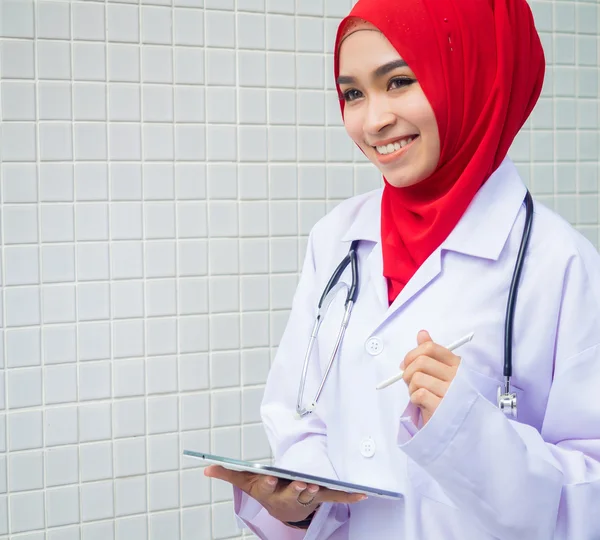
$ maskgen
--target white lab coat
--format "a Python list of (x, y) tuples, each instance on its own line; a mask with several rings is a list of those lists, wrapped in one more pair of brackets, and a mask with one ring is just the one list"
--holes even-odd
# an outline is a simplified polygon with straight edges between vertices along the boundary
[[(419, 269), (392, 305), (388, 307), (380, 238), (380, 190), (349, 199), (330, 212), (313, 229), (290, 318), (267, 383), (261, 414), (278, 466), (400, 492), (404, 497), (396, 502), (373, 497), (353, 506), (323, 504), (306, 534), (275, 521), (257, 502), (235, 489), (235, 510), (241, 520), (263, 539), (375, 540), (486, 540), (592, 540), (600, 538), (600, 257), (593, 246), (560, 217), (536, 202), (531, 240), (522, 276), (515, 315), (513, 384), (518, 394), (518, 420), (507, 419), (496, 406), (497, 390), (502, 382), (504, 320), (507, 296), (525, 219), (525, 187), (508, 158), (481, 189), (456, 228)], [(327, 382), (316, 412), (300, 421), (293, 418), (303, 358), (319, 297), (331, 274), (354, 240), (359, 239), (360, 289), (341, 351)], [(418, 412), (410, 403), (406, 384), (402, 381), (378, 392), (375, 384), (395, 374), (406, 353), (415, 347), (418, 330), (427, 329), (435, 341), (446, 345), (474, 330), (475, 338), (456, 352), (463, 360), (442, 402), (427, 425), (419, 429)], [(339, 327), (344, 299), (341, 293), (328, 312), (309, 371), (305, 401), (312, 400)], [(349, 282), (349, 268), (342, 279)]]

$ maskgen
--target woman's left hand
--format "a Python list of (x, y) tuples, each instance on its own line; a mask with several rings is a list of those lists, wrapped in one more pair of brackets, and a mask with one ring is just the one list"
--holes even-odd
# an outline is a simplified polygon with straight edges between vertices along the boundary
[(411, 402), (420, 409), (423, 419), (423, 424), (427, 423), (439, 405), (446, 393), (450, 384), (455, 377), (461, 358), (442, 346), (434, 343), (427, 331), (422, 330), (418, 334), (417, 339), (418, 347), (409, 352), (400, 366), (404, 371), (403, 378), (408, 386)]

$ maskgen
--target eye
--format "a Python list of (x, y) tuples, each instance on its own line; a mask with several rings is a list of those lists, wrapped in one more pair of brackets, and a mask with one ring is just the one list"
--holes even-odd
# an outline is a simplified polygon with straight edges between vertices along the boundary
[(359, 91), (355, 89), (350, 89), (348, 90), (347, 90), (341, 94), (341, 99), (342, 99), (347, 102), (350, 102), (362, 97), (362, 93)]
[(388, 88), (389, 90), (397, 89), (409, 86), (416, 82), (416, 80), (405, 76), (400, 77), (396, 77), (390, 80)]

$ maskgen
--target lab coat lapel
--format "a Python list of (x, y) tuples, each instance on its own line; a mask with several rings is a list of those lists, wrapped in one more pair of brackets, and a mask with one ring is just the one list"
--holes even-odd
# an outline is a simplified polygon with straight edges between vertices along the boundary
[[(392, 304), (388, 308), (388, 295), (386, 278), (383, 275), (381, 251), (381, 244), (377, 244), (373, 251), (374, 253), (378, 247), (379, 255), (377, 268), (374, 260), (370, 265), (370, 271), (372, 274), (372, 281), (377, 290), (378, 299), (387, 307), (382, 315), (377, 321), (372, 331), (375, 332), (389, 320), (400, 310), (404, 307), (423, 290), (430, 285), (441, 272), (441, 252), (438, 248), (419, 268), (399, 294)], [(374, 273), (379, 271), (379, 275)]]
[(382, 246), (380, 242), (377, 242), (374, 246), (367, 258), (365, 267), (366, 269), (365, 283), (368, 283), (368, 286), (372, 288), (381, 307), (381, 313), (386, 313), (388, 309), (387, 282), (383, 274), (383, 267)]
[[(356, 211), (352, 217), (350, 226), (342, 237), (342, 241), (349, 243), (354, 240), (360, 240), (359, 247), (359, 256), (363, 263), (359, 266), (362, 273), (359, 277), (359, 299), (375, 296), (377, 305), (377, 317), (388, 310), (387, 291), (387, 284), (383, 272), (383, 263), (382, 248), (380, 240), (380, 227), (381, 215), (380, 211), (382, 190), (379, 189), (359, 207), (360, 212)], [(370, 294), (365, 294), (364, 290), (369, 290)]]
[(430, 284), (441, 272), (441, 250), (437, 248), (418, 269), (399, 294), (388, 310), (387, 317), (389, 317), (404, 306)]
[[(372, 330), (375, 331), (422, 290), (430, 284), (441, 271), (441, 249), (436, 250), (421, 266), (406, 285), (400, 294), (390, 306), (388, 302), (388, 292), (387, 281), (383, 273), (383, 258), (379, 227), (380, 219), (380, 197), (375, 197), (369, 201), (360, 217), (354, 220), (352, 225), (342, 239), (346, 241), (358, 239), (368, 242), (373, 242), (373, 246), (366, 256), (363, 268), (363, 275), (359, 277), (360, 287), (370, 288), (378, 305), (377, 314), (372, 322), (376, 323)], [(359, 288), (359, 296), (365, 297), (364, 293)]]

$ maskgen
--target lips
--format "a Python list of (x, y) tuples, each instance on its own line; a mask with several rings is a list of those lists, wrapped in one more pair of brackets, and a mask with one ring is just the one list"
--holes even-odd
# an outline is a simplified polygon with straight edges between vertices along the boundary
[(386, 144), (374, 146), (376, 160), (381, 164), (388, 164), (402, 157), (406, 152), (410, 150), (415, 143), (420, 139), (419, 135), (412, 135), (399, 139), (393, 139), (390, 141), (381, 141)]
[(403, 148), (412, 142), (418, 135), (409, 135), (411, 136), (404, 137), (388, 143), (380, 144), (373, 146), (380, 155), (385, 155), (390, 154)]

